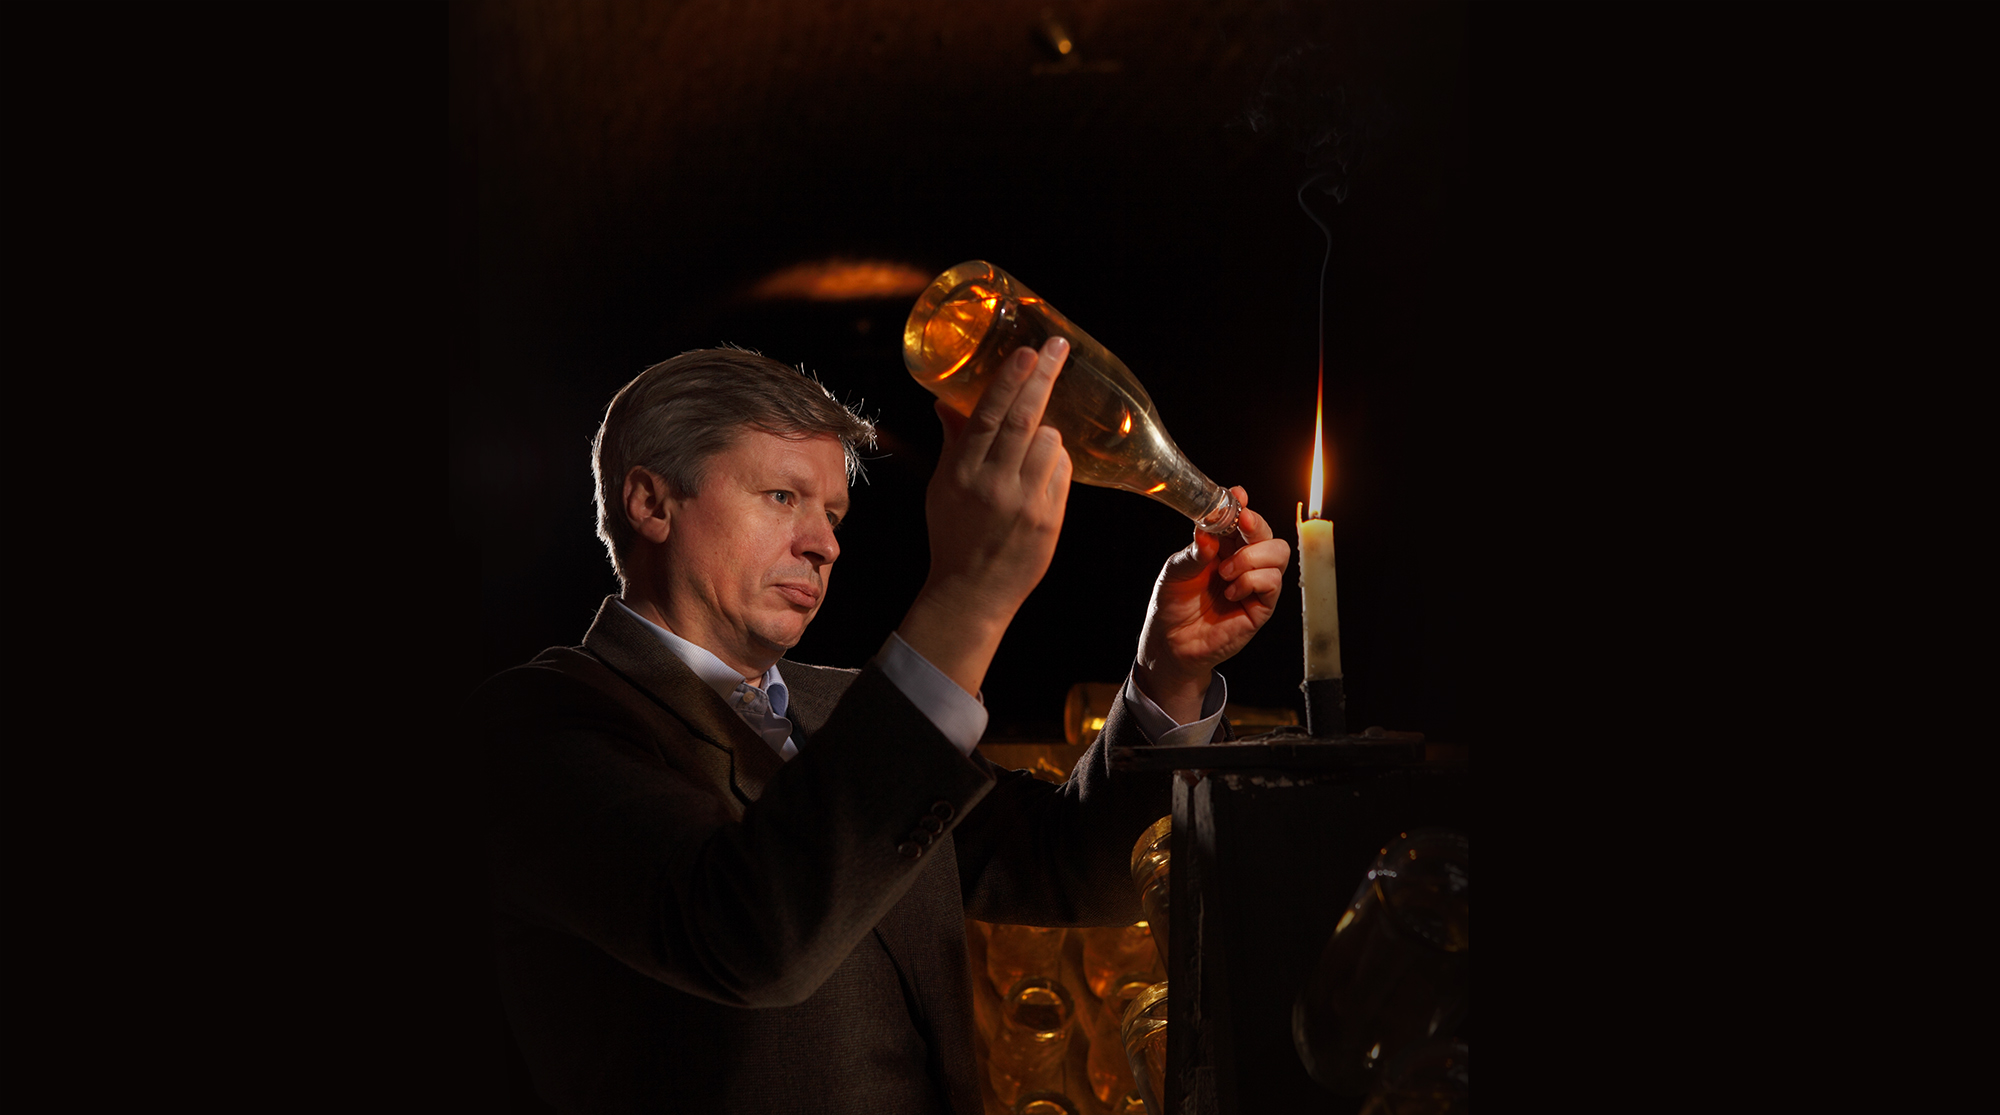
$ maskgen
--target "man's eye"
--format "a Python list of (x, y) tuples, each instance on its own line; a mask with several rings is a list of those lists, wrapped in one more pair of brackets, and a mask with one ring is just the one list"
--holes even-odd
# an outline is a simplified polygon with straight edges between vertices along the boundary
[(768, 493), (778, 502), (784, 504), (788, 504), (794, 499), (791, 492), (779, 490)]
[(833, 530), (838, 531), (842, 521), (839, 516), (829, 512), (826, 516)]

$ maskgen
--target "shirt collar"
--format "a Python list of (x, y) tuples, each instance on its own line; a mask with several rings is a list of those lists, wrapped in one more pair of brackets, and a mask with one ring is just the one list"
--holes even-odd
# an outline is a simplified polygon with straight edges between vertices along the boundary
[[(622, 600), (616, 602), (625, 612), (641, 622), (674, 655), (722, 698), (734, 707), (733, 696), (740, 687), (747, 684), (741, 675), (711, 652), (678, 636), (625, 605)], [(758, 685), (764, 692), (774, 714), (782, 717), (788, 712), (788, 691), (775, 663), (765, 672)]]

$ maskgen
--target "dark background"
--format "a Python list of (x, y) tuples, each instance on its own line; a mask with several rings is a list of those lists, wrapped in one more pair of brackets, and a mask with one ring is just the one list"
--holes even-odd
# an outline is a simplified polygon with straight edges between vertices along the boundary
[[(1302, 185), (1334, 231), (1326, 282), (1327, 404), (1350, 714), (1355, 722), (1459, 736), (1464, 583), (1484, 547), (1463, 511), (1471, 453), (1460, 434), (1483, 366), (1460, 304), (1467, 161), (1466, 9), (1449, 5), (1036, 3), (778, 5), (766, 10), (710, 5), (492, 4), (455, 14), (453, 141), (477, 222), (459, 229), (477, 251), (477, 332), (455, 348), (453, 509), (461, 547), (479, 560), (480, 653), (462, 666), (465, 683), (580, 636), (614, 580), (593, 533), (588, 442), (611, 394), (645, 366), (690, 348), (735, 343), (806, 368), (880, 420), (883, 446), (858, 492), (829, 601), (792, 658), (838, 665), (865, 662), (903, 615), (928, 566), (921, 500), (940, 440), (929, 398), (902, 368), (899, 333), (914, 295), (846, 303), (753, 301), (745, 289), (772, 270), (830, 258), (890, 260), (932, 275), (961, 260), (987, 257), (1014, 272), (1123, 358), (1145, 383), (1182, 450), (1218, 482), (1243, 485), (1285, 538), (1307, 486), (1325, 237), (1295, 199)], [(1016, 620), (984, 686), (994, 737), (1060, 739), (1060, 703), (1072, 682), (1119, 679), (1128, 667), (1153, 575), (1190, 530), (1172, 511), (1126, 494), (1078, 486), (1051, 572)], [(1235, 702), (1299, 708), (1300, 620), (1294, 583), (1269, 628), (1227, 671)], [(1070, 69), (1051, 42), (1056, 25), (1074, 37)]]

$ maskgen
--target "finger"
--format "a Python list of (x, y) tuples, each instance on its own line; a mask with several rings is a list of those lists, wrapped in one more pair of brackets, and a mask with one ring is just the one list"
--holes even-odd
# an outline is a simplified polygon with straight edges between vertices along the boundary
[(1032, 371), (1015, 396), (988, 454), (988, 459), (1002, 469), (1019, 469), (1039, 427), (1056, 379), (1066, 359), (1070, 345), (1064, 337), (1050, 337), (1036, 354)]
[(1260, 514), (1245, 507), (1238, 516), (1238, 528), (1248, 544), (1255, 544), (1272, 539), (1274, 533), (1268, 521)]
[(1267, 539), (1254, 545), (1245, 547), (1225, 561), (1218, 571), (1226, 578), (1235, 578), (1253, 569), (1275, 569), (1282, 572), (1289, 563), (1290, 544), (1283, 539)]
[[(1056, 453), (1057, 459), (1044, 491), (1056, 519), (1059, 523), (1065, 514), (1072, 475), (1072, 462), (1066, 451)], [(1060, 450), (1060, 439), (1058, 434), (1057, 445)]]
[(1226, 556), (1230, 547), (1237, 543), (1233, 537), (1215, 535), (1196, 528), (1191, 546), (1193, 561), (1187, 575), (1191, 577), (1199, 577), (1219, 559)]
[(1252, 596), (1276, 595), (1282, 588), (1283, 570), (1264, 568), (1249, 571), (1230, 583), (1224, 593), (1226, 599), (1240, 601)]
[(1025, 346), (1008, 355), (968, 418), (965, 428), (966, 445), (964, 454), (973, 461), (983, 462), (990, 457), (992, 443), (999, 434), (1023, 387), (1037, 366), (1039, 353)]
[(1254, 544), (1272, 537), (1273, 533), (1269, 522), (1261, 515), (1250, 508), (1247, 490), (1241, 486), (1235, 486), (1230, 490), (1238, 502), (1241, 509), (1238, 520), (1238, 529), (1243, 535), (1247, 543)]
[(1044, 426), (1036, 429), (1021, 465), (1020, 473), (1024, 492), (1045, 492), (1051, 490), (1059, 465), (1069, 464), (1069, 458), (1063, 448), (1060, 432), (1053, 428)]

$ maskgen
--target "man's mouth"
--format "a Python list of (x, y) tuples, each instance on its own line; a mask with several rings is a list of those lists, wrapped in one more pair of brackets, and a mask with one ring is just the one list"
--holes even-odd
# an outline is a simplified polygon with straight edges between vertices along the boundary
[(803, 608), (811, 608), (816, 606), (820, 598), (820, 590), (815, 586), (797, 582), (777, 583), (776, 588), (790, 603)]

